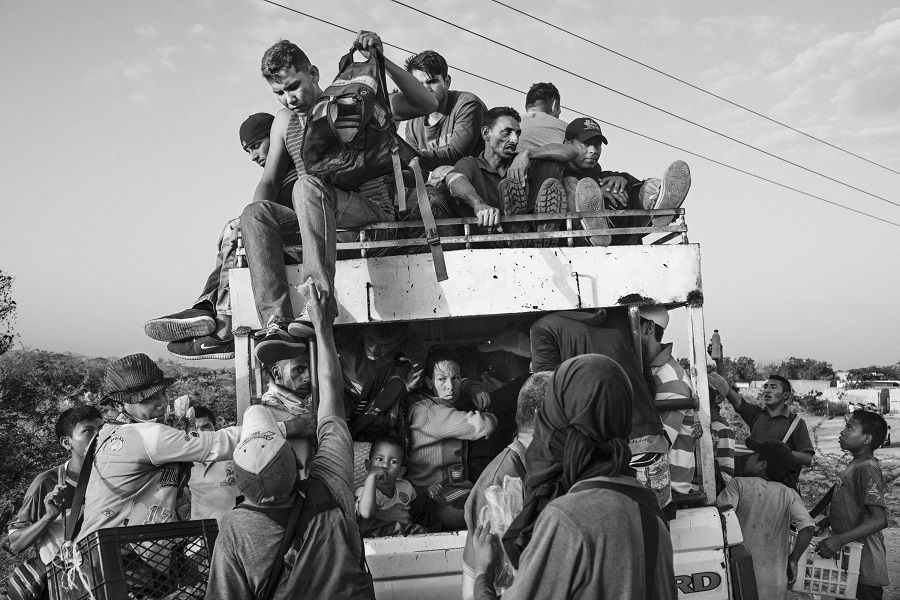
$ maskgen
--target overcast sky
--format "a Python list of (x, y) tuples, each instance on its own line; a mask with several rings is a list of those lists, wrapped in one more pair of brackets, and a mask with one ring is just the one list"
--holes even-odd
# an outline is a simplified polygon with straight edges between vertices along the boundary
[[(0, 6), (3, 144), (0, 150), (0, 267), (16, 278), (13, 290), (22, 342), (29, 347), (107, 356), (143, 351), (155, 357), (166, 355), (164, 345), (143, 336), (143, 321), (190, 306), (214, 263), (214, 244), (222, 225), (249, 201), (261, 170), (240, 150), (237, 127), (251, 113), (279, 108), (258, 69), (259, 59), (269, 44), (285, 36), (303, 47), (329, 82), (353, 36), (257, 0), (123, 2), (98, 0), (91, 2), (3, 2)], [(656, 177), (677, 157), (689, 161), (694, 179), (686, 207), (690, 240), (701, 245), (707, 331), (720, 329), (727, 354), (773, 361), (793, 355), (824, 359), (841, 368), (900, 361), (900, 229), (745, 176), (605, 125), (610, 143), (600, 160), (605, 168)], [(900, 171), (900, 11), (892, 0), (857, 2), (622, 2), (516, 2), (517, 6), (614, 49)], [(355, 29), (377, 30), (385, 40), (413, 50), (438, 49), (451, 64), (524, 89), (535, 81), (553, 81), (561, 90), (564, 105), (900, 224), (900, 208), (785, 164), (386, 1), (281, 0), (286, 4)], [(638, 98), (900, 204), (900, 177), (773, 125), (484, 0), (428, 1), (415, 5)], [(523, 110), (524, 97), (451, 70), (454, 88), (476, 92), (488, 106), (509, 105)], [(387, 50), (398, 63), (407, 55)]]

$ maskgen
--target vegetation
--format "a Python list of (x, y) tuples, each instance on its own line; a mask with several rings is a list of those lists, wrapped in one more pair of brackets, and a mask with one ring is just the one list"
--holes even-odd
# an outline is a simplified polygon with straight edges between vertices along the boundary
[(2, 355), (11, 348), (15, 340), (14, 326), (16, 313), (16, 302), (12, 299), (11, 290), (13, 278), (0, 269), (0, 355)]

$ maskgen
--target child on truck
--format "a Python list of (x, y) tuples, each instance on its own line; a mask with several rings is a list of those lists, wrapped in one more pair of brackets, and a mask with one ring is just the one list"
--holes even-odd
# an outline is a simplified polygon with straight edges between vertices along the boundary
[(416, 492), (411, 483), (401, 477), (406, 471), (406, 452), (402, 440), (390, 437), (382, 437), (372, 444), (365, 465), (368, 472), (364, 485), (356, 489), (356, 511), (361, 520), (360, 529), (363, 536), (409, 535), (411, 533), (423, 533), (426, 531), (411, 523), (409, 512), (410, 504), (416, 497)]
[[(749, 437), (746, 446), (756, 452), (748, 458), (744, 476), (732, 478), (718, 497), (716, 503), (720, 510), (734, 507), (744, 536), (744, 543), (752, 556), (758, 597), (775, 600), (786, 600), (787, 589), (797, 576), (799, 560), (811, 540), (815, 526), (798, 493), (787, 484), (798, 467), (790, 449), (784, 442), (772, 440), (761, 442)], [(791, 525), (798, 533), (793, 550), (788, 554)]]
[(873, 412), (855, 411), (848, 419), (839, 437), (840, 448), (853, 454), (853, 460), (841, 474), (831, 502), (830, 517), (833, 534), (818, 544), (816, 552), (827, 559), (839, 553), (842, 545), (850, 541), (858, 541), (864, 544), (862, 552), (856, 599), (865, 600), (882, 599), (883, 589), (889, 582), (884, 541), (881, 531), (888, 526), (883, 478), (878, 460), (874, 457), (873, 450), (882, 446), (887, 430), (887, 424), (882, 416)]

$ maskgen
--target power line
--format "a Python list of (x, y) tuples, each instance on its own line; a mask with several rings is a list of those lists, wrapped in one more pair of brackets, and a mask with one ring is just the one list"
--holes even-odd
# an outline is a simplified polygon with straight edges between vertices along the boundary
[(492, 39), (486, 36), (398, 0), (388, 0), (413, 11), (468, 33), (489, 42), (561, 71), (572, 76), (650, 108), (731, 141), (841, 185), (898, 207), (900, 203), (888, 199), (792, 161), (689, 119), (640, 99), (605, 85), (599, 82), (506, 44)]
[[(696, 157), (725, 168), (794, 192), (887, 224), (900, 228), (900, 223), (894, 222), (799, 189), (759, 175), (735, 166), (658, 139), (648, 135), (609, 121), (597, 118), (589, 114), (568, 106), (561, 106), (565, 109), (582, 116), (591, 118), (597, 121), (645, 139)], [(350, 33), (357, 34), (358, 30), (352, 29), (271, 0), (261, 0), (261, 1)], [(509, 85), (453, 65), (448, 65), (457, 71), (508, 90), (524, 95), (525, 91)], [(384, 45), (409, 54), (416, 54), (412, 50), (381, 40)]]
[(895, 170), (887, 166), (843, 148), (746, 106), (710, 91), (615, 50), (580, 35), (546, 20), (524, 11), (499, 0), (490, 0), (493, 2), (517, 13), (544, 24), (550, 27), (615, 55), (670, 79), (736, 107), (820, 143), (873, 165), (896, 174), (900, 175), (900, 171)]

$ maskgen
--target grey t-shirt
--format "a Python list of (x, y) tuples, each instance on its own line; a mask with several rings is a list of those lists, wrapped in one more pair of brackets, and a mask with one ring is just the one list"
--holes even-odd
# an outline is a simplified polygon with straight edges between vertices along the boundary
[[(320, 599), (329, 598), (374, 599), (371, 577), (361, 569), (363, 547), (355, 517), (352, 481), (352, 443), (345, 420), (331, 416), (320, 422), (318, 428), (319, 447), (310, 469), (310, 476), (325, 483), (339, 507), (316, 515), (310, 521), (304, 533), (304, 541), (299, 551), (290, 550), (285, 558), (286, 566), (275, 595), (276, 599)], [(272, 563), (284, 535), (284, 528), (266, 515), (257, 511), (234, 509), (223, 519), (213, 555), (206, 595), (207, 600), (252, 600), (258, 597), (266, 584)]]

